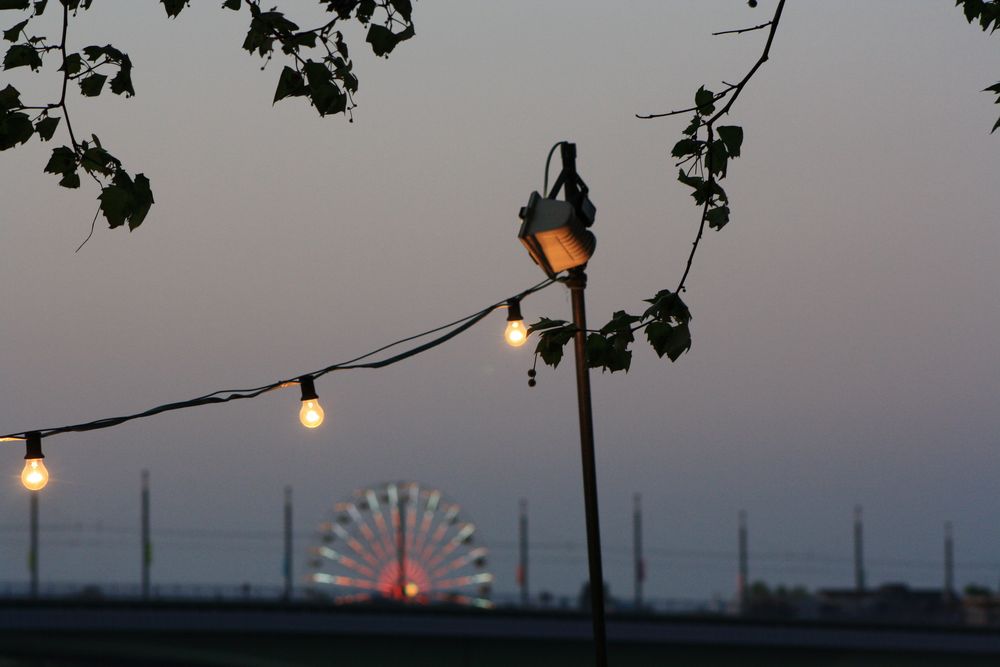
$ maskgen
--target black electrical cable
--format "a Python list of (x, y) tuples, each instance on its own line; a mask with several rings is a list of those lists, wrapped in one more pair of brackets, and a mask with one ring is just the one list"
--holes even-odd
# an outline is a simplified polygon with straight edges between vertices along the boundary
[[(512, 296), (494, 303), (487, 307), (449, 323), (393, 342), (345, 362), (329, 365), (316, 371), (296, 375), (290, 378), (249, 389), (220, 390), (191, 399), (160, 405), (141, 412), (123, 416), (101, 419), (78, 424), (40, 429), (32, 429), (0, 436), (0, 441), (19, 441), (25, 439), (29, 431), (36, 431), (43, 437), (72, 432), (83, 432), (108, 428), (130, 421), (149, 417), (166, 412), (200, 406), (253, 398), (274, 390), (298, 383), (300, 378), (308, 375), (317, 378), (336, 370), (365, 369), (382, 368), (422, 353), (440, 345), (472, 327), (513, 298), (520, 299), (548, 287), (556, 281), (552, 279), (547, 279)], [(394, 347), (448, 329), (447, 333), (415, 347), (379, 361), (358, 363), (363, 360)]]
[(549, 171), (551, 159), (556, 149), (567, 143), (565, 140), (557, 142), (553, 145), (549, 152), (546, 160), (543, 187), (543, 196), (548, 198), (549, 194), (548, 189)]

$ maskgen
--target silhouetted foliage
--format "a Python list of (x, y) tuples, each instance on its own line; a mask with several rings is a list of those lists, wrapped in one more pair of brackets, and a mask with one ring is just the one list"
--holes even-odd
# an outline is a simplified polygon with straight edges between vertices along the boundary
[[(991, 34), (1000, 28), (1000, 2), (996, 0), (956, 0), (956, 5), (962, 8), (969, 23), (977, 22), (983, 31)], [(995, 103), (1000, 104), (1000, 81), (993, 85), (986, 88), (983, 92), (990, 92), (998, 95)], [(991, 129), (991, 134), (1000, 128), (1000, 117)]]
[[(0, 91), (0, 151), (23, 144), (36, 134), (41, 141), (50, 141), (59, 127), (64, 127), (69, 143), (53, 149), (44, 171), (58, 176), (61, 187), (80, 188), (82, 175), (92, 178), (100, 189), (98, 214), (103, 214), (111, 229), (127, 225), (131, 231), (143, 223), (154, 201), (149, 179), (141, 172), (132, 176), (120, 159), (106, 149), (96, 134), (82, 140), (71, 124), (67, 96), (69, 84), (77, 85), (83, 97), (97, 97), (107, 90), (126, 99), (136, 94), (132, 78), (133, 65), (128, 55), (110, 44), (85, 46), (78, 51), (69, 51), (66, 37), (69, 25), (79, 11), (91, 9), (92, 0), (60, 0), (62, 30), (58, 43), (36, 33), (33, 27), (49, 6), (48, 0), (0, 0), (0, 10), (19, 10), (25, 13), (20, 20), (3, 32), (3, 39), (11, 44), (3, 57), (3, 70), (27, 67), (34, 72), (41, 72), (49, 60), (61, 73), (61, 86), (56, 100), (45, 103), (23, 103), (20, 91), (9, 84)], [(411, 0), (313, 0), (331, 16), (323, 25), (305, 30), (283, 12), (263, 9), (259, 0), (224, 0), (222, 8), (236, 12), (245, 10), (250, 20), (242, 49), (269, 62), (276, 54), (288, 61), (279, 74), (272, 103), (291, 97), (303, 97), (322, 116), (352, 112), (358, 83), (340, 25), (353, 20), (368, 28), (366, 41), (377, 56), (388, 56), (399, 43), (414, 36)], [(160, 0), (168, 18), (176, 18), (189, 4), (189, 0)]]
[[(133, 176), (95, 134), (82, 140), (71, 124), (67, 99), (68, 84), (73, 83), (84, 97), (98, 97), (107, 90), (126, 99), (135, 95), (130, 56), (110, 44), (86, 46), (78, 51), (67, 50), (67, 26), (80, 10), (90, 10), (93, 0), (60, 0), (62, 31), (57, 43), (31, 29), (49, 6), (49, 0), (0, 0), (0, 9), (26, 12), (1, 34), (10, 45), (3, 56), (3, 70), (26, 68), (40, 73), (50, 60), (59, 67), (62, 83), (57, 100), (39, 104), (22, 102), (19, 91), (10, 84), (0, 90), (0, 150), (12, 149), (35, 137), (48, 142), (64, 127), (69, 144), (54, 148), (43, 170), (59, 177), (58, 184), (69, 189), (81, 187), (81, 173), (99, 186), (97, 218), (102, 213), (111, 228), (127, 226), (131, 231), (143, 223), (154, 202), (150, 180), (141, 172)], [(729, 114), (740, 93), (768, 58), (786, 0), (777, 0), (772, 18), (760, 25), (718, 32), (714, 35), (734, 35), (767, 30), (767, 39), (760, 57), (738, 83), (724, 83), (717, 92), (703, 85), (695, 92), (692, 107), (639, 117), (647, 120), (689, 113), (693, 114), (670, 152), (678, 169), (677, 180), (687, 188), (700, 212), (697, 233), (680, 280), (674, 289), (664, 289), (645, 301), (650, 305), (639, 315), (617, 310), (604, 326), (587, 332), (586, 350), (589, 366), (611, 372), (630, 370), (635, 333), (641, 330), (657, 355), (675, 361), (691, 347), (691, 313), (681, 296), (706, 227), (719, 231), (734, 218), (730, 201), (721, 183), (728, 175), (730, 161), (741, 156), (744, 133), (742, 126), (716, 124)], [(304, 98), (321, 115), (352, 114), (358, 83), (340, 25), (353, 20), (367, 28), (366, 41), (376, 56), (388, 56), (398, 44), (414, 36), (412, 0), (314, 0), (331, 18), (317, 28), (303, 29), (283, 11), (262, 8), (260, 0), (223, 0), (222, 9), (248, 14), (250, 20), (242, 48), (269, 63), (276, 54), (286, 62), (278, 75), (272, 103), (294, 97)], [(556, 367), (576, 329), (569, 322), (541, 318), (528, 331), (539, 335), (535, 354), (546, 364)], [(956, 0), (968, 21), (991, 33), (1000, 28), (1000, 0)], [(169, 18), (177, 18), (189, 4), (189, 0), (159, 0)], [(1000, 81), (984, 90), (1000, 96)], [(1000, 128), (999, 119), (990, 132)]]

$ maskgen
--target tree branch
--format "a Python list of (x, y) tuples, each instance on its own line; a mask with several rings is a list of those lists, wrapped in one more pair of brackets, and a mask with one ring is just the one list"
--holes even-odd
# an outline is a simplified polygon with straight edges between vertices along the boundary
[(741, 34), (762, 29), (772, 25), (773, 21), (769, 21), (753, 27), (722, 31), (712, 33), (713, 36), (718, 36), (730, 34)]

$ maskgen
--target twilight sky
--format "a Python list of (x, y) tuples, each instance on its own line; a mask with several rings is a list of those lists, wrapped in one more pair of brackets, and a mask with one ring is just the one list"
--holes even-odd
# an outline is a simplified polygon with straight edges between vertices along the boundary
[[(157, 204), (135, 233), (101, 227), (79, 253), (95, 207), (93, 187), (68, 192), (42, 171), (50, 146), (32, 143), (0, 155), (0, 433), (114, 416), (228, 387), (253, 386), (335, 362), (467, 314), (542, 278), (516, 239), (516, 211), (541, 184), (545, 154), (555, 140), (573, 139), (598, 212), (588, 305), (593, 324), (677, 282), (699, 216), (668, 155), (687, 119), (635, 120), (634, 114), (688, 106), (698, 85), (739, 79), (760, 52), (764, 33), (712, 38), (710, 32), (767, 21), (775, 0), (751, 11), (743, 1), (597, 2), (417, 2), (416, 37), (380, 61), (351, 33), (360, 88), (354, 124), (339, 116), (321, 119), (299, 99), (271, 105), (279, 60), (265, 70), (240, 48), (248, 19), (202, 1), (169, 22), (157, 2), (106, 0), (73, 23), (72, 45), (112, 43), (131, 54), (137, 97), (72, 101), (74, 127), (97, 134), (131, 170), (149, 175)], [(998, 540), (1000, 260), (1000, 134), (988, 135), (999, 109), (982, 90), (1000, 74), (998, 43), (967, 23), (951, 2), (789, 2), (770, 59), (736, 104), (732, 122), (745, 127), (744, 156), (730, 164), (731, 225), (706, 239), (689, 282), (694, 348), (673, 365), (639, 344), (630, 374), (593, 376), (606, 571), (613, 595), (630, 595), (631, 494), (644, 494), (649, 596), (707, 598), (734, 594), (737, 511), (750, 513), (751, 578), (811, 586), (850, 585), (851, 507), (865, 506), (869, 581), (940, 585), (942, 523), (955, 522), (958, 583), (998, 584)], [(526, 387), (531, 346), (513, 351), (502, 342), (502, 312), (445, 346), (387, 370), (334, 373), (317, 383), (328, 421), (313, 433), (298, 425), (295, 389), (250, 401), (173, 413), (103, 431), (45, 440), (52, 481), (41, 498), (43, 581), (138, 581), (139, 470), (152, 470), (155, 582), (280, 583), (281, 488), (294, 485), (300, 561), (331, 504), (361, 485), (410, 478), (441, 489), (462, 505), (491, 549), (497, 591), (513, 591), (518, 498), (531, 503), (532, 587), (573, 594), (587, 575), (572, 366), (540, 370), (538, 387)], [(17, 480), (24, 448), (14, 445), (5, 456), (8, 483), (1, 486), (0, 581), (26, 581), (27, 496)], [(525, 318), (569, 317), (568, 292), (554, 287), (524, 303)], [(20, 74), (8, 77), (28, 99), (54, 98), (55, 82)], [(283, 2), (293, 17), (312, 3)]]

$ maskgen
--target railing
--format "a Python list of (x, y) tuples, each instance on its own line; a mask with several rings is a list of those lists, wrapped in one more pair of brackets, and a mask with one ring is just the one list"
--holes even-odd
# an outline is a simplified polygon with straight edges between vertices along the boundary
[[(284, 586), (248, 584), (154, 584), (150, 586), (149, 599), (157, 601), (230, 601), (287, 601)], [(142, 589), (138, 583), (95, 583), (45, 582), (39, 584), (36, 598), (48, 600), (143, 600)], [(632, 601), (609, 600), (609, 613), (692, 614), (728, 614), (727, 604), (722, 600), (672, 599), (655, 598), (644, 601), (638, 611)], [(497, 608), (563, 611), (573, 611), (582, 609), (576, 596), (541, 595), (530, 598), (527, 605), (522, 604), (520, 595), (516, 593), (494, 593), (491, 598)], [(0, 582), (0, 599), (24, 599), (33, 597), (28, 582)], [(293, 590), (292, 601), (322, 601), (324, 597), (312, 593), (310, 589), (300, 587)]]

